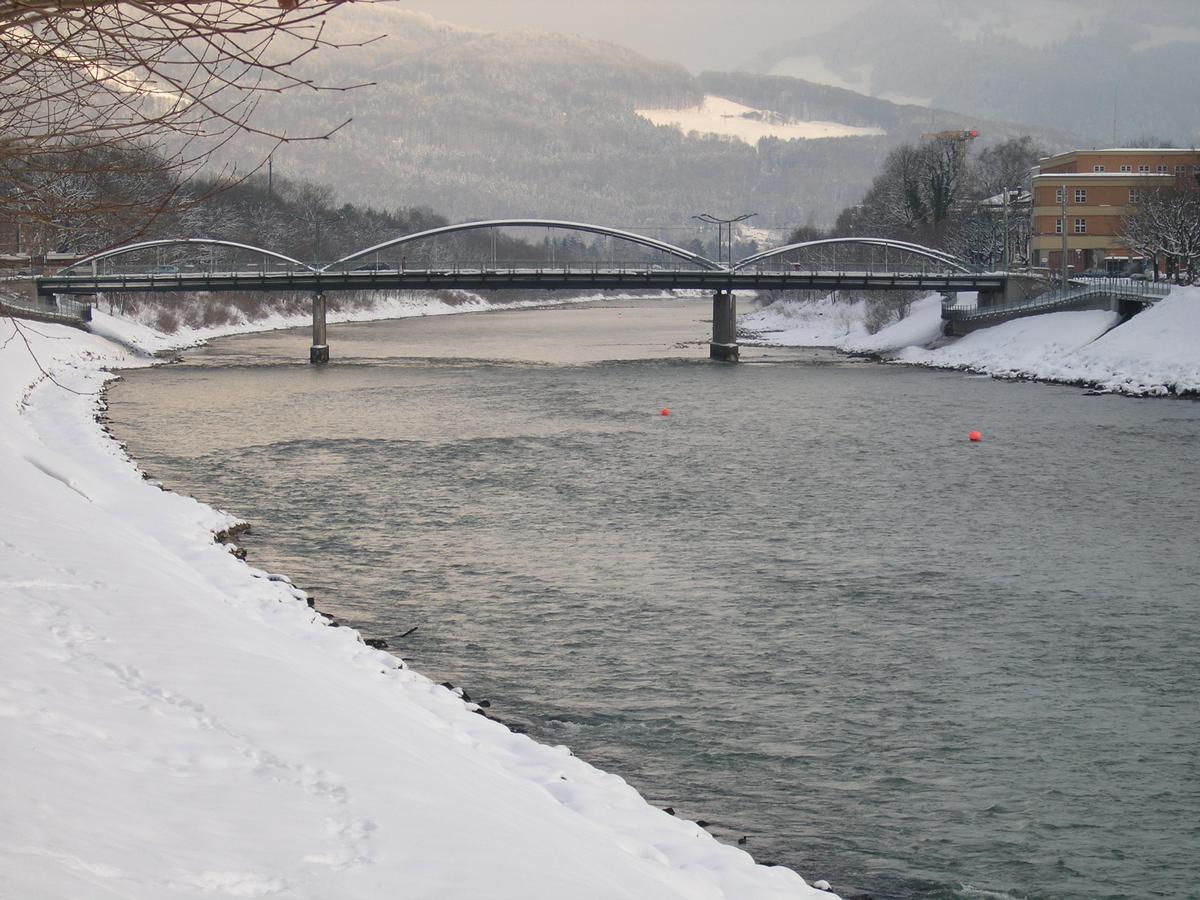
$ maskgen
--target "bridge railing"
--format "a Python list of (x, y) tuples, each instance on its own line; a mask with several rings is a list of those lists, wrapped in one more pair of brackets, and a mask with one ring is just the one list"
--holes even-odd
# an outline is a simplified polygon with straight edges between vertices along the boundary
[(658, 271), (704, 272), (713, 270), (679, 261), (613, 260), (596, 261), (592, 260), (557, 261), (545, 260), (476, 260), (439, 262), (424, 260), (413, 262), (390, 260), (365, 263), (360, 260), (350, 265), (336, 268), (327, 267), (321, 270), (322, 274), (344, 274), (376, 271), (391, 273), (505, 273), (613, 273), (622, 274)]
[(254, 262), (218, 260), (152, 264), (103, 260), (97, 263), (94, 270), (88, 267), (82, 267), (62, 272), (63, 277), (90, 277), (94, 274), (101, 277), (133, 275), (168, 278), (230, 273), (251, 274), (293, 274), (312, 273), (310, 268), (271, 260), (261, 263)]
[(996, 270), (982, 266), (964, 266), (961, 270), (932, 264), (886, 262), (836, 261), (777, 262), (771, 258), (738, 270), (763, 275), (772, 275), (790, 272), (803, 275), (820, 276), (833, 274), (904, 275), (931, 277), (950, 274), (990, 274)]
[(1171, 290), (1171, 285), (1123, 278), (1097, 278), (1071, 283), (1065, 288), (1057, 288), (1034, 297), (997, 304), (955, 303), (943, 307), (943, 311), (951, 318), (963, 320), (993, 317), (1021, 311), (1038, 310), (1049, 310), (1092, 298), (1108, 297), (1152, 303), (1168, 295)]
[[(639, 273), (661, 271), (704, 272), (713, 270), (678, 262), (663, 262), (638, 260), (586, 261), (519, 260), (494, 262), (489, 260), (452, 261), (441, 262), (422, 260), (416, 262), (383, 259), (376, 262), (357, 261), (351, 265), (320, 269), (322, 275), (372, 272), (401, 273), (536, 273), (545, 272), (562, 273)], [(116, 277), (127, 276), (160, 279), (168, 283), (171, 279), (220, 274), (236, 274), (245, 276), (286, 274), (313, 275), (313, 269), (273, 262), (267, 264), (221, 263), (166, 265), (113, 264), (106, 261), (96, 266), (95, 275), (99, 277)], [(63, 274), (84, 279), (93, 277), (92, 270), (84, 268)]]
[(13, 295), (0, 295), (0, 311), (17, 315), (27, 315), (32, 318), (76, 325), (91, 321), (92, 315), (91, 305), (64, 297), (57, 297), (45, 299)]

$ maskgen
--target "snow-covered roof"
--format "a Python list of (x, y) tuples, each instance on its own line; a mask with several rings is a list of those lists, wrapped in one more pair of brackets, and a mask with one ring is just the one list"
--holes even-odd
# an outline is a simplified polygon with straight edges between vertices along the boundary
[(1075, 178), (1098, 179), (1121, 179), (1140, 178), (1161, 179), (1165, 178), (1172, 179), (1176, 177), (1174, 173), (1150, 172), (1109, 172), (1060, 172), (1038, 173), (1033, 174), (1034, 180), (1057, 180)]
[(1058, 160), (1086, 154), (1115, 155), (1146, 154), (1146, 155), (1183, 154), (1200, 155), (1200, 149), (1194, 148), (1111, 148), (1089, 149), (1076, 149), (1040, 158), (1038, 163), (1043, 163), (1049, 160)]

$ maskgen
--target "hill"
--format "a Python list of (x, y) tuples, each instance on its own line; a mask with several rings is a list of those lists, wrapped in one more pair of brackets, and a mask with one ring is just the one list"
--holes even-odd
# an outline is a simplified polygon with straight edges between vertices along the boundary
[(914, 0), (881, 0), (823, 33), (782, 40), (745, 65), (748, 71), (808, 78), (894, 100), (906, 98), (928, 105), (975, 112), (981, 116), (1069, 130), (1087, 136), (1081, 146), (1125, 145), (1154, 134), (1186, 146), (1200, 138), (1200, 112), (1193, 101), (1194, 87), (1200, 75), (1200, 14), (1179, 9), (1171, 18), (1157, 22), (1149, 13), (1131, 19), (1126, 8), (1094, 9), (1095, 21), (1086, 28), (1057, 21), (1070, 10), (1045, 4), (931, 4)]
[[(386, 206), (430, 206), (453, 220), (505, 216), (532, 216), (582, 219), (658, 231), (681, 242), (694, 235), (692, 214), (758, 212), (756, 223), (784, 227), (808, 222), (827, 223), (862, 196), (888, 150), (930, 128), (977, 127), (996, 140), (1029, 130), (886, 101), (791, 78), (740, 73), (709, 73), (696, 77), (677, 65), (654, 61), (616, 45), (555, 34), (479, 32), (384, 6), (341, 9), (329, 22), (334, 38), (350, 42), (383, 32), (389, 36), (365, 46), (306, 59), (307, 76), (320, 83), (374, 82), (374, 86), (345, 93), (284, 94), (259, 108), (263, 124), (295, 133), (321, 131), (352, 115), (354, 121), (328, 142), (289, 144), (278, 151), (276, 163), (306, 178), (332, 184), (346, 201)], [(701, 109), (706, 97), (718, 97), (716, 135), (691, 132), (664, 122), (663, 110)], [(1067, 144), (1065, 137), (1043, 130), (1036, 136), (1051, 147)], [(798, 139), (791, 136), (811, 132), (846, 136)]]

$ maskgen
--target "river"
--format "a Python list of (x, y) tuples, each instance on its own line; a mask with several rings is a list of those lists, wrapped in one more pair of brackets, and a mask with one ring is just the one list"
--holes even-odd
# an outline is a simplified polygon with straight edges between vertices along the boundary
[(151, 476), (254, 523), (242, 541), (255, 565), (290, 574), (328, 612), (389, 645), (420, 671), (489, 701), (491, 714), (626, 778), (654, 804), (671, 807), (756, 856), (829, 881), (845, 898), (1040, 898), (1195, 897), (1200, 879), (1200, 620), (1196, 512), (1200, 507), (1200, 403), (1086, 396), (1078, 389), (855, 361), (825, 351), (746, 349), (741, 366), (707, 362), (708, 305), (695, 301), (616, 301), (559, 308), (409, 319), (330, 328), (331, 365), (309, 367), (303, 330), (220, 339), (171, 366), (129, 372), (110, 392), (112, 426)]

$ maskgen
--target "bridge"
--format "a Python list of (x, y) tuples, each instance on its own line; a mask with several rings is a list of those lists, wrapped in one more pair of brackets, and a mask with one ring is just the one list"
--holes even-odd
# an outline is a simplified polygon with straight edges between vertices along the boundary
[[(118, 293), (232, 292), (304, 292), (312, 295), (312, 363), (329, 361), (325, 295), (333, 291), (463, 290), (701, 290), (713, 292), (713, 321), (710, 358), (737, 361), (736, 298), (737, 291), (858, 290), (940, 291), (948, 297), (962, 291), (979, 292), (978, 310), (1027, 303), (1031, 278), (1011, 273), (979, 270), (940, 250), (894, 239), (866, 237), (830, 238), (775, 247), (737, 261), (715, 261), (687, 249), (631, 231), (583, 223), (541, 219), (500, 219), (449, 225), (398, 237), (354, 252), (326, 264), (308, 263), (266, 248), (221, 239), (187, 238), (145, 241), (116, 247), (87, 257), (54, 274), (35, 277), (35, 296), (57, 306), (69, 304), (68, 297)], [(550, 258), (531, 261), (500, 260), (497, 236), (507, 229), (565, 232), (579, 241), (577, 258), (557, 259), (549, 239)], [(616, 244), (635, 252), (616, 257)]]

